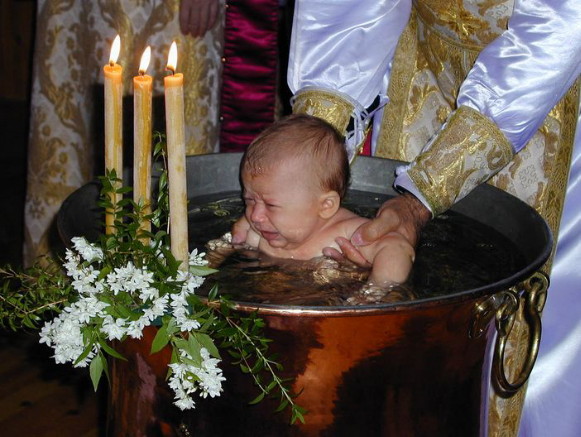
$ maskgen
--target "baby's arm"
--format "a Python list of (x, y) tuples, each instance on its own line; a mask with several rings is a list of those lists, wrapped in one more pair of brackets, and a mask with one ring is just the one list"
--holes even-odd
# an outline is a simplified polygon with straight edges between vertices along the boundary
[(232, 254), (235, 250), (245, 246), (249, 246), (253, 248), (258, 248), (261, 236), (251, 229), (249, 223), (243, 215), (233, 226), (232, 231), (217, 239), (211, 240), (206, 244), (207, 252), (207, 258), (209, 262), (209, 266), (213, 268), (217, 268), (223, 263), (226, 258)]
[(232, 230), (232, 245), (246, 245), (250, 246), (254, 248), (258, 248), (261, 236), (253, 230), (247, 220), (244, 214), (234, 224)]
[(372, 270), (368, 282), (381, 287), (387, 286), (395, 283), (400, 284), (404, 283), (409, 275), (415, 258), (415, 252), (413, 247), (403, 236), (398, 233), (393, 232), (388, 234), (379, 241), (372, 245), (364, 247), (365, 254), (368, 260), (372, 260)]

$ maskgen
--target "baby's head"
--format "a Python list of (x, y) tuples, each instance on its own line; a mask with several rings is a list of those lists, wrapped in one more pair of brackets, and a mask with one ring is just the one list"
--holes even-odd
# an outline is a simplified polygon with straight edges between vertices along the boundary
[(306, 241), (311, 240), (338, 211), (349, 181), (349, 165), (342, 139), (332, 126), (314, 117), (305, 115), (294, 115), (275, 123), (265, 130), (248, 148), (241, 163), (241, 179), (243, 186), (243, 194), (246, 207), (245, 215), (252, 228), (266, 240), (270, 246), (282, 249), (296, 249)]
[(241, 173), (246, 173), (252, 177), (264, 174), (271, 171), (281, 171), (288, 170), (289, 166), (281, 164), (297, 163), (300, 165), (301, 179), (311, 177), (313, 181), (322, 192), (333, 191), (337, 192), (342, 200), (347, 190), (350, 175), (348, 158), (344, 145), (344, 140), (333, 126), (321, 119), (312, 116), (301, 114), (295, 114), (282, 119), (274, 123), (260, 134), (247, 149), (241, 164)]

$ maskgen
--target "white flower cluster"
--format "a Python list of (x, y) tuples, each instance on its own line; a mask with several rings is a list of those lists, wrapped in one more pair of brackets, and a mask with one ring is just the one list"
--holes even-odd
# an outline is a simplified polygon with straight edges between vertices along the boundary
[(180, 361), (169, 365), (172, 370), (172, 374), (169, 380), (169, 386), (174, 390), (175, 396), (175, 405), (183, 410), (193, 408), (195, 405), (191, 395), (200, 389), (200, 396), (204, 398), (208, 396), (213, 397), (219, 396), (222, 391), (222, 383), (225, 379), (222, 374), (222, 370), (216, 366), (221, 361), (211, 357), (206, 348), (201, 348), (200, 352), (202, 360), (201, 366), (196, 366), (192, 364), (192, 356), (185, 350), (180, 350)]
[(83, 340), (83, 335), (82, 328), (87, 325), (92, 318), (103, 315), (103, 311), (107, 304), (99, 301), (93, 297), (86, 297), (72, 304), (68, 307), (57, 317), (53, 320), (46, 323), (43, 327), (40, 334), (40, 342), (45, 343), (54, 349), (55, 353), (54, 358), (57, 363), (65, 363), (70, 362), (79, 367), (84, 367), (88, 365), (98, 351), (97, 346), (94, 346), (85, 358), (76, 363), (77, 359), (83, 354), (85, 347)]
[[(59, 363), (70, 362), (79, 367), (87, 366), (99, 351), (100, 345), (95, 341), (87, 355), (79, 361), (88, 345), (84, 342), (86, 330), (95, 325), (107, 340), (120, 340), (126, 336), (138, 339), (142, 337), (144, 328), (163, 315), (171, 314), (181, 331), (190, 331), (200, 328), (200, 323), (191, 316), (187, 300), (203, 282), (203, 278), (188, 272), (179, 272), (177, 277), (169, 280), (181, 283), (180, 292), (161, 295), (155, 283), (154, 273), (144, 268), (138, 268), (130, 261), (123, 266), (114, 268), (106, 274), (101, 274), (104, 255), (101, 249), (89, 243), (83, 238), (76, 237), (72, 241), (74, 250), (67, 249), (64, 266), (67, 274), (72, 280), (72, 286), (78, 294), (78, 300), (64, 309), (59, 316), (45, 324), (40, 333), (40, 342), (54, 348), (54, 360)], [(196, 389), (198, 382), (202, 396), (217, 396), (221, 392), (222, 371), (216, 367), (219, 360), (210, 357), (206, 349), (202, 349), (203, 362), (200, 368), (182, 362), (189, 358), (182, 355), (173, 373), (170, 385), (176, 392), (176, 405), (183, 409), (194, 407), (194, 402), (185, 401)], [(113, 303), (118, 295), (129, 296), (132, 303), (132, 316), (123, 317)], [(202, 266), (207, 264), (204, 254), (193, 250), (189, 257), (189, 266)], [(139, 309), (139, 317), (135, 317), (135, 309)]]

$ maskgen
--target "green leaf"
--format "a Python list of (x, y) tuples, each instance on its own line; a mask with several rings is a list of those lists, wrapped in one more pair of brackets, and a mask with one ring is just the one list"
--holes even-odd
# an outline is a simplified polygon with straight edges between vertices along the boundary
[(275, 411), (276, 412), (280, 412), (286, 408), (288, 404), (288, 399), (284, 399), (281, 403), (277, 408)]
[(259, 373), (264, 367), (264, 360), (259, 358), (256, 361), (256, 362), (252, 368), (251, 371), (253, 374)]
[(168, 319), (167, 326), (167, 332), (170, 337), (180, 331), (180, 329), (176, 322), (175, 318), (170, 318), (167, 316), (165, 317), (164, 318), (164, 323), (166, 318)]
[(84, 360), (90, 353), (93, 347), (92, 343), (89, 343), (85, 348), (79, 357), (75, 360), (74, 365), (75, 365)]
[(188, 348), (188, 342), (182, 338), (176, 337), (174, 337), (172, 341), (176, 348), (186, 350), (187, 352)]
[(132, 191), (132, 187), (126, 186), (124, 186), (116, 190), (117, 193), (123, 194), (127, 194), (131, 192)]
[(120, 305), (115, 305), (115, 310), (120, 314), (122, 318), (131, 318), (132, 314), (131, 310), (126, 306), (124, 305), (118, 304)]
[(255, 398), (249, 402), (249, 405), (252, 405), (257, 404), (263, 400), (265, 396), (265, 394), (266, 393), (262, 392)]
[(268, 392), (272, 391), (272, 390), (277, 384), (277, 380), (273, 380), (266, 388), (267, 393)]
[(31, 317), (25, 316), (22, 320), (22, 322), (24, 325), (25, 326), (32, 329), (36, 329), (37, 328), (30, 318)]
[(101, 355), (96, 355), (93, 359), (90, 364), (90, 375), (93, 385), (94, 390), (97, 391), (98, 386), (101, 376), (103, 372), (103, 364), (101, 359)]
[(232, 358), (237, 359), (237, 360), (241, 358), (241, 354), (234, 350), (228, 349), (227, 351)]
[(216, 300), (218, 293), (218, 284), (214, 284), (208, 294), (208, 300), (212, 301), (215, 300)]
[(159, 241), (163, 239), (167, 234), (165, 231), (158, 231), (155, 235), (154, 237), (155, 241)]
[(298, 420), (305, 425), (305, 421), (303, 415), (307, 411), (300, 407), (295, 405), (295, 409), (294, 407), (292, 410), (291, 424), (293, 424)]
[(198, 341), (195, 336), (190, 334), (188, 337), (188, 348), (186, 349), (191, 356), (196, 365), (200, 366), (202, 362), (202, 358), (201, 355), (200, 350), (202, 346), (201, 345)]
[(110, 266), (106, 265), (101, 269), (101, 270), (97, 279), (100, 280), (106, 277), (111, 271), (112, 270)]
[(194, 334), (189, 334), (191, 335), (195, 335), (198, 341), (203, 347), (207, 349), (211, 356), (212, 356), (219, 359), (221, 358), (219, 352), (212, 339), (209, 335), (201, 333), (196, 333)]
[(189, 266), (189, 272), (196, 276), (207, 276), (213, 273), (215, 273), (219, 271), (217, 270), (206, 266), (192, 265), (194, 266)]
[(101, 358), (103, 369), (104, 372), (108, 382), (110, 382), (110, 377), (108, 368), (108, 364), (107, 359), (103, 356), (101, 354)]
[(216, 319), (216, 317), (211, 314), (210, 314), (208, 318), (202, 325), (199, 330), (203, 332), (207, 331), (210, 326), (212, 326), (212, 325)]
[(107, 342), (103, 339), (99, 338), (99, 343), (103, 350), (113, 357), (126, 361), (128, 360), (124, 357), (118, 352), (107, 344)]
[(168, 343), (170, 339), (170, 335), (168, 335), (167, 329), (165, 325), (162, 325), (158, 330), (154, 339), (152, 345), (150, 353), (153, 354), (158, 352), (165, 347)]

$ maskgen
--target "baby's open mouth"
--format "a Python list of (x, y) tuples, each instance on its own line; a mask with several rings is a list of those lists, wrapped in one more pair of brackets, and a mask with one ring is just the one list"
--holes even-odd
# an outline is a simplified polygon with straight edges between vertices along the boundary
[(260, 233), (262, 236), (264, 238), (269, 241), (272, 240), (273, 240), (278, 237), (278, 232), (260, 231)]

